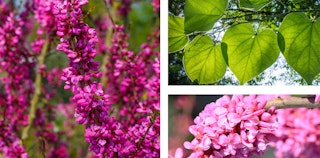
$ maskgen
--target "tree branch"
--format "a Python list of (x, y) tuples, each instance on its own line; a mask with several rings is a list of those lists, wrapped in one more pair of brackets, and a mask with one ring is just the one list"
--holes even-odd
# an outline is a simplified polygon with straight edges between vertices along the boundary
[[(112, 24), (112, 26), (108, 26), (107, 33), (107, 37), (106, 35), (105, 41), (107, 48), (108, 48), (112, 45), (113, 33), (114, 32), (113, 27), (115, 26), (117, 19), (113, 17), (116, 17), (116, 9), (112, 7), (111, 10), (109, 7), (106, 1), (103, 2), (105, 3), (108, 16)], [(107, 49), (106, 53), (103, 55), (102, 60), (101, 68), (102, 76), (100, 82), (101, 83), (103, 88), (106, 88), (107, 84), (107, 78), (106, 74), (107, 70), (107, 64), (109, 60), (109, 58), (108, 49)]]
[[(22, 134), (22, 140), (26, 140), (28, 137), (28, 133), (33, 124), (33, 120), (35, 119), (36, 115), (36, 111), (38, 102), (41, 94), (42, 82), (42, 77), (40, 72), (37, 72), (35, 82), (35, 91), (32, 98), (30, 103), (31, 105), (31, 106), (28, 117), (28, 125), (23, 129)], [(44, 62), (46, 55), (48, 51), (50, 42), (49, 43), (49, 38), (47, 37), (45, 42), (41, 51), (41, 53), (38, 57), (38, 62), (37, 71), (39, 71), (41, 66), (45, 63)]]
[(289, 108), (299, 108), (303, 107), (308, 108), (320, 108), (320, 103), (315, 103), (314, 100), (314, 96), (310, 97), (299, 97), (281, 98), (275, 98), (268, 101), (265, 107), (266, 108), (268, 109), (274, 106), (278, 109)]
[[(275, 17), (278, 17), (282, 15), (286, 15), (293, 12), (311, 12), (315, 11), (319, 12), (320, 10), (320, 9), (304, 10), (291, 10), (286, 12), (280, 13), (282, 12), (276, 12), (260, 11), (256, 11), (241, 9), (228, 9), (228, 11), (239, 11), (245, 13), (249, 13), (251, 14), (247, 14), (239, 16), (235, 16), (223, 18), (220, 19), (227, 20), (231, 20), (239, 18), (241, 18), (252, 15), (259, 15), (263, 14), (265, 15), (269, 15), (268, 19)], [(261, 19), (262, 22), (265, 19)]]
[(283, 13), (279, 12), (275, 12), (263, 11), (245, 10), (247, 9), (229, 9), (226, 11), (236, 11), (247, 12), (257, 14), (265, 14), (269, 15), (274, 14), (287, 14), (293, 12), (307, 12), (320, 11), (320, 9), (312, 9), (296, 10), (291, 10)]

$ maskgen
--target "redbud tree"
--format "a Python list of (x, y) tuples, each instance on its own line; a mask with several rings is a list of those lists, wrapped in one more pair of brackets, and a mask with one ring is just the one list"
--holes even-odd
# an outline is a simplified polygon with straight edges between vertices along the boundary
[(44, 0), (12, 1), (0, 0), (0, 157), (77, 157), (81, 156), (104, 157), (160, 157), (160, 89), (159, 16), (160, 0), (141, 1), (121, 0)]
[[(275, 147), (275, 157), (281, 158), (318, 157), (320, 145), (319, 139), (320, 137), (319, 131), (320, 123), (318, 117), (320, 113), (319, 106), (320, 99), (319, 95), (313, 96), (305, 96), (275, 95), (236, 95), (230, 96), (226, 95), (219, 98), (214, 102), (208, 103), (200, 113), (196, 115), (193, 123), (189, 123), (185, 117), (183, 123), (182, 119), (175, 121), (183, 125), (189, 126), (188, 130), (192, 136), (191, 140), (184, 134), (185, 141), (183, 144), (183, 148), (179, 147), (175, 152), (171, 149), (172, 157), (178, 158), (185, 157), (196, 158), (200, 157), (229, 158), (260, 156), (270, 147)], [(190, 100), (183, 99), (184, 96), (179, 96), (176, 102), (176, 109), (185, 109), (190, 106)], [(182, 135), (184, 132), (179, 131)]]

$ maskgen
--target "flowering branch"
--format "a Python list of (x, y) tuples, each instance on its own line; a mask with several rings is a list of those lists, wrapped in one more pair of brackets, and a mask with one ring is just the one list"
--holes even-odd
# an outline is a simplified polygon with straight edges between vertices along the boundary
[(298, 108), (302, 107), (309, 108), (318, 108), (320, 107), (320, 103), (315, 103), (314, 100), (314, 96), (309, 96), (311, 97), (296, 97), (284, 98), (280, 98), (280, 97), (272, 99), (268, 101), (265, 108), (269, 109), (270, 107), (274, 106), (278, 109), (289, 108)]
[[(42, 82), (42, 77), (40, 72), (37, 72), (35, 83), (35, 91), (30, 103), (31, 104), (30, 111), (28, 117), (28, 125), (23, 129), (22, 136), (22, 140), (26, 140), (28, 137), (28, 133), (33, 123), (34, 118), (35, 120), (37, 105), (41, 94)], [(44, 64), (45, 58), (49, 48), (50, 43), (47, 37), (45, 44), (44, 42), (44, 44), (40, 54), (38, 58), (38, 62), (37, 71), (40, 71), (41, 66)]]

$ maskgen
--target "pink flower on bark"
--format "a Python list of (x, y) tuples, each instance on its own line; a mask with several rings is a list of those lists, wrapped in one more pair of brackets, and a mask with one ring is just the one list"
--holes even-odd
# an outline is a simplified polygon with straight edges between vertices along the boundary
[(274, 137), (273, 133), (277, 126), (274, 107), (268, 110), (264, 109), (267, 101), (260, 102), (255, 95), (246, 96), (238, 95), (234, 95), (231, 100), (228, 95), (219, 99), (214, 103), (208, 104), (205, 108), (194, 120), (195, 125), (190, 126), (189, 131), (196, 137), (190, 142), (184, 142), (184, 147), (194, 151), (189, 157), (232, 157), (250, 157), (254, 154), (261, 156), (269, 144), (270, 140)]

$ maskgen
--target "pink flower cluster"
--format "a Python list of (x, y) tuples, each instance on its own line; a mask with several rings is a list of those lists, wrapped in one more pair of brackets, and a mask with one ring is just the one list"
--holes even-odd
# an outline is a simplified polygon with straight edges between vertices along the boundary
[[(58, 3), (58, 0), (33, 0), (32, 7), (32, 11), (34, 12), (34, 16), (35, 20), (41, 25), (37, 28), (37, 32), (38, 36), (31, 44), (33, 52), (39, 55), (45, 42), (45, 40), (51, 39), (53, 38), (56, 31), (56, 25), (55, 16), (52, 11), (53, 10), (56, 3)], [(48, 36), (48, 39), (44, 39), (47, 38), (44, 36)]]
[(314, 102), (319, 103), (320, 101), (320, 94), (316, 94), (318, 95), (315, 95), (315, 99)]
[(34, 17), (40, 25), (41, 26), (37, 29), (37, 33), (38, 35), (42, 35), (46, 33), (53, 33), (56, 29), (56, 25), (55, 16), (52, 11), (54, 9), (55, 3), (58, 3), (58, 0), (33, 0), (33, 5)]
[[(28, 136), (34, 133), (38, 137), (37, 141), (44, 142), (46, 146), (41, 152), (49, 157), (68, 157), (67, 149), (68, 144), (64, 142), (62, 137), (72, 135), (69, 129), (75, 126), (72, 122), (63, 122), (70, 128), (56, 130), (58, 126), (52, 121), (56, 116), (55, 107), (50, 103), (52, 100), (61, 101), (56, 91), (61, 85), (61, 80), (65, 82), (64, 89), (71, 89), (73, 94), (72, 99), (73, 104), (63, 104), (74, 109), (74, 115), (78, 123), (85, 125), (85, 140), (90, 143), (90, 149), (99, 157), (160, 157), (160, 65), (158, 48), (159, 44), (159, 28), (153, 33), (141, 47), (141, 51), (136, 53), (127, 50), (127, 34), (122, 26), (114, 26), (111, 19), (102, 26), (101, 33), (110, 27), (119, 27), (118, 33), (111, 32), (115, 37), (115, 42), (110, 46), (102, 43), (99, 51), (112, 54), (110, 58), (116, 61), (114, 73), (107, 74), (109, 80), (118, 75), (114, 85), (110, 84), (106, 93), (98, 81), (102, 74), (99, 70), (99, 63), (94, 61), (97, 53), (95, 48), (98, 41), (97, 32), (85, 22), (81, 8), (88, 3), (88, 0), (38, 0), (26, 1), (24, 6), (20, 8), (9, 1), (0, 0), (0, 90), (0, 140), (0, 155), (7, 157), (28, 157), (20, 139), (21, 131)], [(60, 44), (57, 45), (56, 49), (65, 53), (69, 59), (69, 66), (60, 71), (57, 67), (47, 71), (47, 59), (52, 57), (56, 37), (60, 38)], [(132, 0), (124, 0), (117, 9), (118, 13), (127, 18)], [(28, 113), (32, 116), (34, 106), (36, 111), (32, 126), (33, 130), (26, 132), (20, 128), (28, 124)], [(37, 98), (34, 105), (30, 108), (31, 98)], [(28, 43), (24, 40), (30, 40), (29, 34), (33, 42)], [(102, 33), (99, 39), (103, 39), (106, 35)], [(33, 39), (34, 31), (36, 30), (37, 37)], [(67, 110), (58, 105), (58, 110)], [(65, 113), (70, 120), (70, 111)], [(117, 2), (106, 1), (117, 6)], [(36, 61), (40, 61), (42, 65), (36, 65)], [(126, 37), (120, 40), (116, 37)], [(34, 88), (38, 91), (35, 95)], [(119, 58), (119, 54), (124, 56)], [(129, 53), (122, 54), (118, 52)]]
[[(90, 148), (98, 157), (125, 157), (129, 156), (146, 157), (159, 157), (160, 143), (159, 137), (160, 133), (159, 100), (160, 95), (159, 68), (159, 61), (152, 66), (150, 58), (153, 55), (159, 55), (159, 53), (151, 50), (159, 45), (159, 32), (156, 33), (155, 44), (144, 44), (139, 55), (134, 56), (133, 52), (126, 51), (122, 44), (118, 44), (118, 42), (125, 43), (126, 38), (120, 38), (116, 35), (113, 45), (110, 49), (111, 55), (111, 60), (116, 62), (115, 64), (117, 68), (113, 74), (108, 76), (109, 81), (108, 94), (104, 93), (102, 86), (93, 78), (98, 78), (102, 75), (98, 70), (99, 64), (93, 60), (96, 55), (95, 45), (98, 41), (95, 29), (91, 28), (81, 20), (82, 16), (81, 6), (86, 4), (87, 0), (82, 0), (68, 1), (66, 0), (56, 4), (53, 12), (56, 18), (57, 24), (57, 35), (61, 37), (61, 42), (56, 49), (66, 53), (70, 60), (69, 67), (64, 69), (61, 79), (65, 81), (65, 89), (71, 89), (74, 95), (73, 102), (76, 103), (75, 116), (78, 123), (86, 125), (85, 137), (86, 141), (90, 143)], [(114, 114), (111, 104), (118, 104), (119, 114)], [(122, 27), (115, 26), (117, 32), (121, 32), (120, 36), (126, 37)], [(128, 54), (121, 54), (126, 60), (122, 61), (118, 59), (118, 51), (123, 52)], [(147, 90), (147, 95), (151, 99), (145, 100), (139, 100)], [(152, 77), (152, 71), (156, 71), (156, 75)], [(109, 98), (109, 95), (122, 98)], [(120, 93), (113, 93), (113, 90), (120, 91)], [(110, 86), (115, 81), (115, 85)], [(133, 89), (135, 93), (130, 93)]]
[(131, 9), (131, 0), (122, 0), (121, 5), (120, 5), (118, 10), (118, 14), (124, 17), (127, 17), (129, 13), (129, 12)]
[(190, 156), (195, 158), (200, 157), (213, 157), (217, 158), (228, 157), (250, 157), (254, 154), (261, 155), (265, 150), (274, 136), (273, 134), (277, 126), (274, 107), (268, 110), (268, 111), (264, 109), (267, 101), (257, 101), (257, 97), (254, 95), (246, 96), (238, 95), (234, 95), (231, 100), (228, 95), (219, 99), (214, 103), (209, 103), (194, 121), (195, 125), (190, 126), (189, 131), (196, 137), (190, 142), (184, 142), (184, 147), (194, 151)]
[(26, 151), (20, 142), (19, 134), (18, 132), (21, 128), (23, 126), (27, 124), (27, 117), (26, 110), (30, 102), (29, 98), (30, 98), (29, 94), (33, 93), (32, 77), (31, 79), (32, 69), (34, 66), (34, 58), (30, 56), (29, 52), (27, 51), (24, 38), (23, 38), (26, 32), (24, 29), (26, 24), (26, 17), (28, 17), (27, 10), (19, 14), (13, 11), (12, 7), (1, 0), (0, 1), (0, 73), (0, 89), (4, 89), (0, 93), (0, 111), (1, 115), (0, 126), (0, 152), (3, 152), (3, 157), (27, 157)]
[(1, 120), (0, 123), (0, 152), (2, 152), (3, 153), (5, 157), (15, 157), (28, 158), (28, 156), (24, 148), (20, 143), (20, 140), (16, 132), (12, 127), (8, 127), (5, 122)]
[[(136, 54), (128, 49), (129, 44), (127, 43), (128, 35), (124, 31), (124, 27), (115, 25), (116, 32), (113, 39), (113, 45), (109, 46), (110, 57), (107, 66), (107, 71), (105, 75), (108, 77), (107, 86), (107, 93), (111, 95), (110, 104), (115, 104), (122, 102), (120, 113), (121, 116), (135, 120), (136, 111), (140, 113), (144, 112), (151, 113), (150, 108), (159, 110), (159, 99), (160, 85), (159, 81), (160, 73), (160, 63), (158, 58), (159, 56), (159, 52), (153, 51), (159, 44), (159, 29), (157, 29), (153, 35), (149, 37), (149, 41), (155, 41), (151, 44), (147, 43), (141, 45), (142, 50)], [(148, 99), (144, 101), (143, 96), (146, 91)], [(122, 123), (129, 123), (128, 125), (134, 124), (134, 122), (128, 122), (126, 121)], [(149, 111), (144, 110), (149, 108)], [(152, 103), (149, 101), (155, 101)]]
[(91, 28), (81, 20), (82, 16), (81, 6), (87, 4), (88, 1), (83, 0), (69, 1), (65, 0), (57, 3), (54, 9), (54, 13), (58, 22), (57, 29), (57, 35), (62, 37), (61, 42), (57, 47), (57, 49), (66, 53), (70, 60), (69, 67), (65, 68), (61, 77), (61, 79), (65, 81), (65, 89), (71, 89), (74, 95), (72, 100), (76, 104), (75, 113), (76, 121), (81, 124), (85, 124), (86, 128), (85, 139), (91, 144), (90, 149), (94, 151), (97, 155), (104, 156), (107, 152), (107, 148), (111, 153), (118, 152), (123, 147), (119, 146), (114, 146), (126, 139), (117, 137), (114, 140), (110, 137), (115, 135), (114, 131), (121, 135), (122, 131), (118, 128), (121, 127), (115, 122), (113, 118), (110, 118), (108, 112), (109, 108), (108, 101), (108, 95), (105, 95), (102, 89), (102, 86), (95, 81), (92, 81), (92, 78), (98, 78), (102, 75), (98, 70), (99, 64), (93, 60), (96, 55), (95, 44), (97, 41), (95, 30)]
[(277, 110), (277, 118), (279, 123), (278, 128), (275, 132), (275, 134), (277, 137), (277, 142), (271, 146), (276, 147), (276, 156), (279, 158), (283, 158), (314, 157), (318, 157), (320, 154), (320, 121), (319, 117), (320, 113), (320, 109), (294, 108), (296, 109), (290, 108), (292, 109), (281, 109)]
[(88, 1), (76, 1), (72, 2), (68, 1), (62, 1), (56, 5), (54, 9), (54, 13), (58, 22), (57, 30), (57, 35), (66, 38), (61, 38), (61, 43), (57, 46), (57, 50), (65, 52), (68, 56), (70, 60), (69, 67), (64, 69), (61, 79), (66, 82), (65, 89), (71, 89), (74, 94), (73, 101), (78, 104), (75, 115), (77, 120), (80, 124), (89, 124), (95, 116), (91, 114), (94, 107), (103, 106), (107, 96), (103, 94), (101, 87), (96, 82), (91, 80), (91, 77), (98, 78), (102, 75), (98, 70), (99, 64), (93, 60), (96, 55), (95, 44), (97, 41), (95, 30), (91, 28), (81, 20), (82, 16), (81, 6), (86, 4)]
[[(0, 22), (0, 73), (6, 74), (0, 77), (0, 80), (3, 84), (6, 96), (6, 101), (7, 107), (6, 112), (6, 116), (16, 121), (21, 121), (23, 116), (23, 112), (26, 108), (29, 102), (29, 96), (27, 95), (33, 91), (31, 75), (31, 69), (34, 65), (33, 59), (30, 55), (26, 50), (23, 44), (23, 38), (24, 33), (21, 27), (24, 25), (24, 21), (19, 18), (15, 18), (15, 15), (9, 11), (7, 15), (3, 13), (1, 17), (5, 20)], [(6, 8), (3, 8), (4, 13)], [(16, 113), (13, 115), (12, 113)]]
[(154, 10), (153, 11), (157, 13), (158, 11), (159, 13), (160, 5), (160, 0), (152, 0), (152, 4), (154, 8)]
[[(107, 82), (107, 88), (106, 90), (110, 97), (109, 103), (119, 109), (119, 113), (117, 119), (122, 126), (123, 131), (129, 131), (124, 133), (126, 139), (130, 139), (127, 146), (130, 150), (134, 151), (135, 155), (143, 156), (158, 157), (160, 149), (160, 142), (159, 138), (160, 132), (160, 116), (159, 118), (160, 106), (159, 102), (160, 100), (160, 71), (159, 52), (154, 50), (159, 44), (159, 28), (148, 38), (149, 43), (142, 44), (141, 51), (135, 54), (133, 51), (128, 50), (129, 43), (127, 43), (128, 35), (124, 32), (124, 27), (115, 25), (114, 27), (115, 33), (112, 41), (113, 43), (106, 52), (110, 52), (106, 75), (108, 79)], [(140, 142), (137, 144), (132, 144), (132, 142)]]

